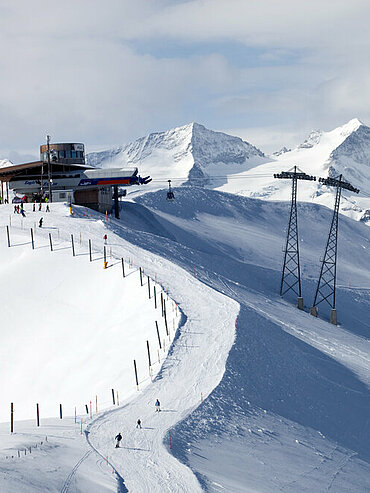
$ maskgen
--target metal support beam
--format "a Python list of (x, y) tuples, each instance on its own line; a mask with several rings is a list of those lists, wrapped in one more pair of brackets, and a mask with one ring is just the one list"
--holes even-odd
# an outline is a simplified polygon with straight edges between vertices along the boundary
[(113, 196), (114, 200), (114, 204), (115, 216), (116, 219), (120, 219), (119, 212), (119, 208), (118, 191), (118, 186), (116, 185), (115, 184), (113, 188), (114, 192)]

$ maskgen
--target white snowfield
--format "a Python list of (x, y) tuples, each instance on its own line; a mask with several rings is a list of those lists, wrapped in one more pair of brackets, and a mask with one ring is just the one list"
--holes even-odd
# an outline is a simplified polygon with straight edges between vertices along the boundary
[[(186, 187), (175, 189), (176, 201), (168, 204), (163, 191), (144, 195), (133, 202), (122, 202), (121, 220), (110, 220), (106, 226), (100, 215), (77, 207), (72, 218), (65, 206), (53, 204), (50, 215), (44, 214), (44, 229), (36, 231), (36, 251), (31, 251), (29, 229), (41, 215), (27, 211), (23, 226), (8, 206), (0, 206), (0, 244), (3, 274), (11, 291), (20, 291), (25, 274), (34, 276), (45, 267), (44, 276), (55, 268), (58, 273), (41, 299), (37, 290), (25, 289), (28, 309), (34, 302), (35, 312), (21, 311), (18, 298), (11, 297), (3, 287), (2, 295), (11, 308), (12, 337), (22, 341), (25, 334), (15, 328), (17, 320), (40, 323), (40, 311), (49, 299), (53, 312), (58, 310), (56, 299), (63, 299), (77, 325), (58, 340), (71, 360), (56, 357), (64, 369), (60, 377), (55, 367), (52, 374), (62, 391), (64, 380), (72, 395), (78, 387), (77, 378), (92, 390), (81, 396), (82, 405), (96, 394), (96, 372), (89, 356), (102, 323), (104, 328), (95, 363), (102, 370), (102, 387), (107, 389), (105, 405), (109, 406), (111, 386), (119, 389), (120, 404), (89, 416), (80, 412), (75, 425), (72, 411), (60, 421), (54, 406), (48, 419), (42, 418), (40, 429), (33, 421), (15, 422), (15, 434), (9, 435), (9, 422), (0, 426), (0, 491), (15, 492), (67, 491), (72, 492), (200, 492), (312, 492), (361, 493), (367, 490), (370, 478), (369, 411), (370, 353), (369, 332), (369, 229), (362, 223), (340, 216), (340, 228), (337, 302), (339, 327), (327, 324), (328, 310), (320, 304), (318, 320), (308, 314), (331, 217), (330, 209), (306, 203), (299, 206), (302, 281), (306, 312), (296, 310), (294, 297), (278, 297), (284, 231), (288, 218), (289, 204), (262, 201), (204, 189)], [(157, 349), (153, 324), (156, 311), (147, 296), (147, 285), (140, 286), (137, 266), (169, 291), (169, 306), (174, 299), (184, 316), (180, 323), (174, 309), (169, 318), (180, 324), (169, 351), (161, 353), (161, 365), (154, 365), (154, 382), (149, 379), (145, 343), (150, 336), (150, 347)], [(107, 271), (102, 268), (102, 237), (107, 232), (109, 245), (117, 259)], [(27, 338), (28, 347), (41, 358), (39, 374), (49, 371), (41, 355), (53, 340), (48, 340), (41, 346), (36, 338)], [(84, 350), (85, 357), (78, 367), (87, 370), (68, 380), (67, 367)], [(32, 377), (17, 398), (45, 388)], [(123, 280), (119, 258), (134, 259), (134, 266)], [(7, 248), (5, 227), (12, 215), (11, 239), (24, 245)], [(135, 388), (132, 359), (142, 357), (139, 367), (139, 392)], [(57, 237), (59, 228), (58, 251), (49, 252), (48, 232)], [(93, 239), (95, 262), (88, 262), (87, 239)], [(77, 257), (72, 257), (69, 234), (75, 234)], [(0, 339), (12, 343), (5, 322)], [(82, 290), (88, 297), (78, 294), (82, 275), (88, 279)], [(122, 432), (121, 447), (116, 450), (114, 436)], [(69, 341), (74, 335), (79, 351), (73, 352)], [(3, 350), (2, 360), (20, 359)], [(55, 322), (55, 331), (64, 333), (64, 324)], [(161, 412), (155, 412), (155, 400), (161, 401)], [(160, 332), (165, 333), (159, 308)], [(137, 418), (142, 420), (142, 429), (135, 428)], [(60, 309), (58, 319), (66, 316)], [(69, 287), (74, 296), (65, 294)]]
[[(125, 485), (132, 491), (183, 491), (184, 484), (189, 485), (189, 491), (201, 490), (196, 478), (190, 470), (171, 456), (163, 444), (163, 438), (168, 430), (201, 402), (221, 380), (228, 352), (233, 342), (239, 304), (199, 282), (183, 270), (170, 262), (137, 248), (106, 229), (98, 214), (89, 212), (90, 216), (68, 217), (68, 207), (53, 204), (50, 215), (32, 211), (29, 203), (25, 208), (27, 218), (12, 214), (12, 206), (1, 207), (2, 253), (2, 273), (9, 281), (2, 284), (1, 298), (6, 301), (7, 310), (3, 319), (4, 327), (18, 327), (17, 332), (5, 330), (1, 332), (2, 360), (5, 364), (2, 379), (1, 415), (3, 420), (9, 418), (10, 402), (15, 402), (15, 436), (0, 439), (13, 454), (38, 442), (43, 458), (34, 450), (32, 469), (9, 477), (1, 472), (6, 491), (22, 491), (22, 482), (27, 484), (26, 491), (45, 491), (45, 483), (38, 484), (31, 477), (45, 474), (45, 447), (57, 441), (60, 448), (61, 429), (81, 443), (50, 452), (51, 462), (59, 463), (61, 454), (75, 456), (76, 450), (81, 450), (82, 465), (89, 470), (89, 456), (85, 456), (86, 445), (81, 441), (79, 424), (85, 403), (91, 402), (95, 414), (95, 395), (104, 396), (98, 400), (100, 409), (109, 406), (111, 388), (120, 389), (121, 409), (99, 415), (87, 429), (89, 442), (104, 458), (109, 456), (108, 479), (111, 472), (111, 464), (124, 478)], [(161, 369), (160, 378), (149, 384), (144, 343), (149, 338), (152, 348), (159, 347), (153, 321), (159, 319), (162, 342), (167, 346), (166, 351), (157, 354), (163, 359), (167, 355), (169, 344), (160, 315), (159, 287), (157, 283), (158, 308), (155, 312), (153, 298), (149, 303), (146, 285), (141, 288), (137, 268), (140, 264), (145, 273), (165, 286), (170, 286), (170, 295), (177, 303), (188, 319), (180, 329), (174, 346)], [(64, 402), (64, 414), (73, 415), (73, 402), (78, 404), (77, 427), (71, 419), (58, 423), (44, 418), (59, 413), (59, 402)], [(18, 424), (17, 419), (34, 416), (36, 402), (41, 402), (41, 428)], [(103, 270), (102, 237), (108, 231), (107, 252), (112, 248), (117, 259), (110, 260), (111, 268)], [(58, 464), (58, 472), (50, 483), (55, 485), (57, 491), (70, 472)], [(179, 319), (171, 299), (167, 300), (170, 335), (173, 334), (172, 319), (178, 324)], [(104, 479), (88, 485), (88, 491), (102, 491), (111, 484)], [(31, 249), (30, 230), (44, 216), (44, 227), (35, 230), (35, 250)], [(138, 361), (140, 392), (134, 386), (133, 357)], [(95, 248), (93, 264), (88, 261), (87, 239), (91, 239)], [(114, 437), (119, 431), (124, 434), (122, 449), (114, 449)], [(5, 225), (9, 224), (11, 220), (10, 234), (12, 247), (7, 247)], [(122, 279), (120, 257), (125, 258), (127, 278)], [(70, 234), (74, 234), (77, 258), (72, 257)], [(158, 397), (163, 405), (160, 413), (154, 414), (154, 403)], [(50, 434), (55, 436), (41, 446), (43, 433)], [(53, 232), (53, 252), (49, 251), (49, 232)], [(143, 423), (143, 430), (134, 429), (139, 416)], [(28, 438), (19, 441), (19, 425)], [(136, 269), (128, 269), (127, 260), (135, 262)], [(17, 469), (26, 458), (17, 458)], [(157, 361), (156, 348), (151, 357)], [(148, 474), (134, 474), (141, 469)], [(145, 378), (139, 376), (145, 367)], [(154, 378), (159, 367), (154, 365)], [(3, 434), (10, 428), (2, 426)], [(83, 246), (78, 245), (81, 234)]]

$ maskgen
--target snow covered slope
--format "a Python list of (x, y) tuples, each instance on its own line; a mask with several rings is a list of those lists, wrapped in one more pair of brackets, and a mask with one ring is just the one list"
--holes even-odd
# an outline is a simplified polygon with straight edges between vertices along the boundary
[[(186, 267), (189, 256), (195, 264), (197, 278), (241, 303), (235, 343), (229, 354), (225, 374), (219, 386), (203, 404), (172, 432), (174, 454), (195, 470), (203, 487), (210, 492), (228, 491), (239, 492), (310, 491), (365, 492), (370, 476), (370, 456), (368, 411), (370, 402), (369, 285), (369, 229), (364, 225), (341, 216), (340, 229), (337, 303), (341, 326), (335, 327), (298, 310), (278, 296), (282, 255), (280, 248), (288, 216), (289, 204), (266, 202), (203, 190), (176, 189), (177, 201), (169, 205), (159, 193), (148, 194), (140, 199), (140, 205), (150, 208), (155, 219), (162, 222), (162, 234), (167, 238), (155, 239), (152, 233), (146, 235), (146, 221), (135, 222), (134, 218), (143, 216), (143, 210), (131, 204), (123, 206), (130, 228), (138, 230), (127, 233), (131, 241), (146, 243), (153, 253), (165, 248), (168, 257)], [(307, 310), (312, 302), (328, 225), (331, 215), (330, 210), (312, 204), (302, 204), (299, 208), (299, 219), (306, 227), (301, 229), (301, 255), (303, 274), (303, 291)], [(328, 308), (321, 307), (321, 316), (328, 317)]]
[[(3, 236), (0, 246), (1, 257), (0, 272), (3, 281), (0, 286), (0, 297), (6, 309), (2, 314), (2, 327), (0, 337), (0, 359), (2, 366), (0, 377), (1, 398), (0, 421), (9, 420), (10, 401), (14, 403), (16, 420), (34, 418), (35, 406), (39, 402), (42, 418), (58, 416), (59, 404), (63, 405), (65, 415), (73, 415), (75, 406), (79, 415), (85, 413), (85, 405), (91, 402), (100, 409), (112, 405), (111, 389), (126, 397), (135, 394), (136, 389), (131, 360), (136, 359), (140, 379), (144, 385), (149, 383), (146, 340), (150, 343), (153, 353), (158, 343), (155, 325), (157, 319), (161, 338), (166, 336), (164, 322), (154, 305), (152, 284), (152, 299), (148, 299), (148, 290), (140, 285), (138, 266), (129, 267), (129, 261), (136, 261), (123, 252), (121, 256), (125, 259), (127, 276), (123, 280), (120, 259), (110, 258), (110, 250), (116, 250), (113, 237), (108, 238), (107, 250), (110, 269), (103, 270), (103, 236), (107, 230), (100, 218), (90, 213), (89, 217), (70, 217), (68, 208), (62, 204), (53, 204), (52, 213), (32, 212), (32, 204), (25, 204), (26, 218), (12, 212), (12, 205), (1, 206), (0, 225)], [(169, 311), (168, 320), (172, 330), (178, 325), (179, 317), (172, 309), (172, 301), (168, 300)], [(5, 227), (10, 222), (11, 249), (7, 247)], [(160, 368), (155, 350), (154, 364), (152, 371), (154, 377)], [(88, 239), (93, 242), (93, 262), (89, 261)], [(31, 247), (30, 228), (34, 228), (35, 251)], [(76, 257), (72, 256), (70, 237), (73, 233)], [(167, 336), (167, 343), (160, 356), (164, 359), (168, 351), (169, 341)], [(44, 218), (43, 228), (36, 227), (40, 217)], [(49, 233), (52, 237), (53, 251), (49, 251)], [(161, 287), (157, 285), (157, 297), (161, 295)]]
[[(147, 194), (132, 202), (121, 203), (121, 220), (110, 220), (108, 237), (115, 254), (136, 259), (150, 276), (169, 288), (169, 295), (178, 302), (184, 316), (168, 356), (154, 382), (137, 393), (137, 398), (120, 394), (121, 406), (84, 422), (92, 452), (81, 444), (81, 437), (68, 430), (72, 423), (50, 423), (39, 429), (24, 425), (13, 437), (0, 437), (8, 449), (1, 448), (0, 487), (6, 485), (10, 493), (44, 491), (104, 492), (115, 490), (97, 472), (107, 467), (104, 459), (108, 455), (110, 465), (118, 472), (115, 491), (191, 493), (203, 490), (217, 492), (332, 491), (341, 493), (366, 491), (370, 476), (370, 455), (368, 414), (370, 399), (369, 255), (370, 231), (363, 223), (340, 216), (340, 226), (337, 303), (339, 327), (327, 324), (328, 310), (320, 305), (318, 320), (306, 313), (312, 302), (331, 213), (326, 207), (308, 203), (299, 204), (300, 236), (305, 312), (296, 310), (293, 299), (278, 297), (284, 230), (288, 217), (289, 203), (263, 201), (196, 187), (175, 188), (176, 201), (168, 204), (162, 191)], [(75, 236), (82, 230), (84, 240), (92, 234), (97, 242), (106, 230), (97, 215), (54, 219), (53, 213), (48, 218), (49, 226), (76, 223)], [(51, 435), (51, 446), (29, 458), (4, 459), (12, 449), (45, 430)], [(122, 430), (124, 438), (122, 449), (114, 449), (113, 436)], [(84, 246), (84, 256), (70, 259), (77, 270), (80, 261), (89, 262)], [(156, 397), (161, 400), (163, 412), (155, 414), (153, 404)], [(138, 417), (143, 421), (143, 430), (133, 428)], [(4, 221), (8, 221), (9, 211), (3, 205)], [(47, 253), (47, 235), (41, 245)]]
[(165, 187), (169, 178), (173, 183), (178, 185), (186, 183), (202, 186), (208, 185), (210, 177), (221, 175), (216, 183), (221, 184), (225, 182), (225, 173), (229, 174), (244, 171), (267, 160), (261, 151), (239, 138), (222, 133), (212, 131), (197, 123), (190, 124), (170, 130), (166, 132), (153, 133), (130, 144), (106, 151), (87, 154), (87, 160), (88, 164), (101, 167), (118, 167), (138, 166), (142, 175), (150, 174), (153, 178), (153, 182), (145, 189), (156, 189)]

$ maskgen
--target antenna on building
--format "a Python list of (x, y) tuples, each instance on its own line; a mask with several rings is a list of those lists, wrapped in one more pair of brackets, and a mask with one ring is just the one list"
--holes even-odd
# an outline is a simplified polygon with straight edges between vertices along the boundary
[(355, 188), (349, 183), (342, 180), (342, 174), (337, 178), (319, 178), (319, 182), (325, 185), (336, 187), (335, 205), (328, 237), (326, 245), (324, 257), (322, 261), (321, 269), (314, 300), (313, 305), (310, 310), (311, 315), (317, 316), (318, 312), (317, 307), (323, 301), (327, 302), (331, 308), (330, 321), (332, 324), (337, 325), (337, 316), (335, 304), (336, 300), (335, 296), (336, 284), (337, 256), (338, 225), (339, 217), (339, 209), (341, 194), (341, 190), (344, 189), (359, 193), (359, 189)]
[(297, 214), (297, 181), (302, 180), (315, 181), (316, 177), (308, 175), (295, 166), (291, 170), (284, 172), (274, 174), (274, 178), (281, 179), (292, 179), (291, 205), (290, 214), (286, 241), (284, 255), (284, 262), (281, 281), (280, 292), (280, 296), (282, 296), (291, 290), (298, 296), (297, 305), (302, 311), (304, 307), (301, 288), (300, 266), (299, 253), (298, 231)]
[(48, 172), (48, 188), (49, 202), (52, 202), (52, 192), (51, 188), (52, 184), (51, 173), (50, 151), (50, 137), (51, 136), (47, 135), (47, 152)]

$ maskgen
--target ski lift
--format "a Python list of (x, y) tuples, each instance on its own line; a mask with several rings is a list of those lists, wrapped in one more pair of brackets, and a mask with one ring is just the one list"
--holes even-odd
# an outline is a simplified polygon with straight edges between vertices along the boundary
[(169, 188), (167, 192), (167, 197), (166, 197), (168, 201), (173, 202), (175, 200), (175, 196), (173, 190), (172, 192), (171, 184), (171, 180), (168, 180), (169, 186)]

